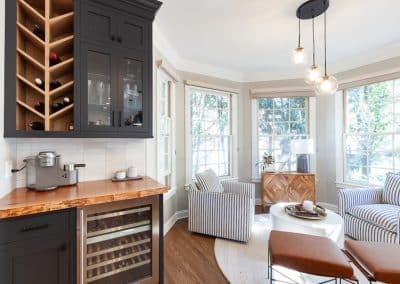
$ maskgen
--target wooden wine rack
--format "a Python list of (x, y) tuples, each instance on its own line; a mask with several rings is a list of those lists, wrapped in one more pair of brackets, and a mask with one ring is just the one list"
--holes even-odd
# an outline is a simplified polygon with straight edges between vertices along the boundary
[[(16, 118), (16, 124), (17, 130), (30, 131), (29, 123), (34, 121), (43, 123), (45, 131), (68, 131), (70, 125), (73, 121), (73, 113), (74, 105), (70, 104), (54, 113), (50, 112), (52, 103), (61, 102), (63, 97), (67, 96), (73, 99), (74, 81), (74, 59), (73, 55), (74, 31), (74, 0), (17, 0), (16, 45)], [(32, 32), (35, 24), (39, 25), (45, 33), (44, 41)], [(50, 66), (50, 52), (56, 52), (61, 60), (58, 64)], [(51, 80), (58, 80), (62, 85), (54, 90), (50, 90), (50, 84)], [(39, 102), (44, 103), (44, 113), (37, 111), (33, 106)], [(44, 90), (35, 85), (35, 77), (44, 80)]]

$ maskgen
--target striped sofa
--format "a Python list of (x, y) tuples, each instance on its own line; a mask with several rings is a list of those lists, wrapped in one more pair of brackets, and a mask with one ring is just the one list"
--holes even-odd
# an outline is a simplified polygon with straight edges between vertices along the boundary
[(356, 189), (343, 189), (339, 190), (339, 213), (344, 219), (345, 229), (345, 233), (351, 237), (358, 240), (378, 242), (395, 243), (400, 244), (400, 175), (389, 173), (387, 176), (384, 188)]
[(196, 184), (192, 184), (187, 187), (188, 193), (188, 214), (189, 221), (188, 227), (189, 231), (242, 242), (247, 242), (251, 235), (251, 231), (254, 217), (255, 203), (255, 188), (254, 184), (228, 181), (222, 181), (223, 192), (216, 192), (199, 190)]

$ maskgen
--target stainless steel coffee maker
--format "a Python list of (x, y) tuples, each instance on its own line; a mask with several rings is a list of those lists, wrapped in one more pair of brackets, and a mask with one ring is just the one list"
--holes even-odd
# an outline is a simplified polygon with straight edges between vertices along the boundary
[[(85, 164), (65, 164), (62, 168), (60, 165), (60, 156), (53, 151), (44, 151), (35, 156), (28, 157), (24, 159), (26, 170), (26, 175), (27, 187), (39, 191), (46, 191), (53, 190), (60, 186), (73, 185), (78, 183), (79, 179), (79, 173), (77, 168), (81, 167), (85, 167)], [(15, 172), (19, 170), (14, 170)]]

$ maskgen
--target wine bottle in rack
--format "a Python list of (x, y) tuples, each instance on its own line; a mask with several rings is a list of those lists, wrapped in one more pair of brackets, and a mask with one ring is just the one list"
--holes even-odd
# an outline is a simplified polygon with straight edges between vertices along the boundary
[(34, 109), (37, 111), (43, 114), (45, 111), (45, 107), (43, 102), (37, 102), (36, 104), (35, 102)]
[(39, 78), (35, 78), (35, 79), (34, 81), (36, 86), (41, 89), (44, 90), (44, 82), (43, 80)]
[(67, 96), (66, 96), (64, 97), (63, 98), (63, 102), (64, 106), (67, 106), (73, 103), (73, 99), (71, 97)]
[(61, 86), (62, 85), (61, 82), (58, 81), (58, 80), (54, 80), (50, 82), (50, 90), (53, 90)]
[(36, 121), (34, 121), (28, 124), (31, 129), (34, 130), (44, 130), (44, 124), (42, 122)]
[(74, 131), (74, 123), (72, 120), (69, 124), (68, 129), (70, 131)]
[(58, 53), (52, 52), (50, 54), (50, 66), (56, 65), (57, 64), (61, 62), (62, 61), (58, 55), (56, 54)]
[(51, 110), (53, 114), (54, 113), (62, 109), (65, 106), (61, 103), (55, 102), (53, 102), (51, 106)]
[(33, 27), (33, 33), (42, 40), (44, 41), (45, 39), (45, 33), (43, 29), (37, 24), (34, 24)]

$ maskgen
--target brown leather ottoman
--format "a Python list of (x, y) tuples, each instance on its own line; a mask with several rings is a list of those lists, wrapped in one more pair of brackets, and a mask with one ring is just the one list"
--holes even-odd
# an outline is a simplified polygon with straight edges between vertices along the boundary
[(302, 234), (278, 231), (272, 231), (270, 235), (269, 244), (269, 276), (271, 284), (272, 282), (272, 266), (278, 265), (304, 273), (327, 277), (331, 277), (337, 279), (347, 279), (357, 281), (354, 275), (354, 272), (345, 255), (335, 243), (328, 238)]
[(392, 244), (368, 242), (349, 240), (345, 240), (345, 248), (349, 256), (370, 281), (379, 281), (392, 284), (400, 284), (400, 245)]

